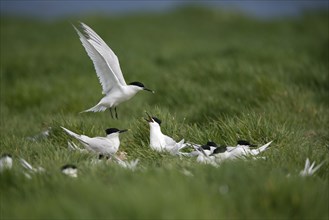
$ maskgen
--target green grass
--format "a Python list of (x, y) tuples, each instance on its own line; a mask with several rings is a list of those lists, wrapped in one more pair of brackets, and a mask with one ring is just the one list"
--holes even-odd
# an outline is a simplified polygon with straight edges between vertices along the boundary
[[(15, 158), (13, 170), (0, 174), (1, 219), (233, 219), (328, 219), (329, 139), (328, 12), (306, 13), (298, 18), (261, 21), (239, 15), (205, 9), (185, 8), (169, 13), (126, 16), (113, 18), (101, 17), (88, 17), (80, 19), (92, 27), (113, 49), (118, 56), (127, 82), (138, 80), (156, 91), (155, 95), (142, 92), (118, 108), (119, 120), (112, 120), (109, 112), (77, 114), (97, 103), (101, 97), (101, 89), (92, 64), (70, 23), (66, 20), (51, 22), (1, 17), (1, 153), (11, 153)], [(264, 153), (268, 160), (235, 161), (225, 163), (218, 168), (198, 164), (194, 158), (180, 158), (154, 152), (148, 147), (149, 127), (143, 119), (145, 110), (163, 120), (162, 131), (175, 138), (200, 143), (210, 140), (223, 144), (234, 145), (237, 139), (246, 139), (259, 145), (274, 140), (269, 150)], [(139, 169), (134, 172), (122, 168), (115, 164), (92, 165), (90, 161), (95, 156), (67, 150), (67, 136), (59, 126), (92, 136), (101, 136), (107, 127), (130, 128), (129, 132), (122, 134), (120, 148), (128, 153), (130, 159), (140, 158)], [(23, 169), (17, 160), (21, 156), (36, 166), (42, 166), (48, 171), (43, 174), (37, 174), (28, 179), (22, 174)], [(327, 161), (313, 177), (303, 178), (298, 176), (307, 157), (316, 162)], [(79, 179), (72, 179), (62, 175), (58, 168), (67, 163), (77, 164), (79, 171)], [(35, 142), (28, 141), (27, 137), (38, 133), (48, 126), (53, 128), (49, 138)], [(193, 176), (184, 176), (183, 171), (190, 171)]]

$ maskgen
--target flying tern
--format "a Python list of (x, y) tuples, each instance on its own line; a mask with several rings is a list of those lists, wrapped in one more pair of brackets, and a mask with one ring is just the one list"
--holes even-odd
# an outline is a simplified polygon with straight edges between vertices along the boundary
[(112, 109), (114, 108), (116, 118), (118, 118), (117, 109), (116, 109), (119, 104), (128, 100), (132, 98), (138, 91), (145, 90), (153, 93), (155, 92), (145, 87), (143, 83), (139, 82), (134, 82), (127, 84), (123, 76), (120, 66), (118, 58), (115, 54), (111, 49), (96, 32), (91, 29), (90, 27), (83, 23), (81, 23), (82, 34), (73, 24), (74, 28), (78, 34), (81, 42), (85, 49), (87, 53), (93, 62), (94, 66), (102, 88), (102, 92), (105, 96), (100, 100), (98, 104), (91, 108), (82, 112), (101, 112), (110, 109), (111, 115), (113, 119)]
[(2, 172), (4, 170), (11, 169), (12, 167), (13, 162), (12, 158), (13, 157), (9, 154), (6, 153), (2, 155), (0, 159), (0, 172)]
[(71, 136), (78, 140), (81, 144), (85, 146), (87, 150), (109, 156), (113, 155), (118, 151), (120, 144), (119, 134), (127, 131), (126, 129), (122, 130), (120, 130), (116, 128), (109, 128), (105, 130), (105, 131), (107, 135), (106, 137), (89, 137), (85, 135), (80, 135), (73, 132), (63, 127), (61, 127), (63, 130)]
[(146, 113), (148, 117), (147, 119), (144, 119), (149, 123), (150, 127), (150, 147), (154, 150), (159, 152), (166, 151), (167, 151), (175, 155), (177, 155), (181, 154), (180, 150), (186, 147), (188, 145), (184, 143), (184, 139), (183, 139), (179, 142), (177, 142), (172, 138), (162, 133), (160, 125), (162, 124), (161, 120), (155, 117), (151, 117), (146, 111)]

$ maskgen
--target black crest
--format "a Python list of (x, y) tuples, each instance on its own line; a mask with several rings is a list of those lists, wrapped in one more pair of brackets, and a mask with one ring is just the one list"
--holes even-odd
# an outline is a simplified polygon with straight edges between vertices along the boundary
[(256, 147), (258, 146), (254, 144), (250, 144), (250, 142), (245, 140), (238, 140), (237, 143), (239, 145), (246, 145), (250, 147)]
[(134, 85), (142, 88), (146, 87), (140, 82), (133, 82), (128, 85)]
[(73, 169), (77, 169), (77, 167), (75, 165), (67, 164), (63, 166), (62, 165), (61, 170), (69, 169), (69, 168)]
[(209, 141), (207, 143), (208, 146), (217, 147), (217, 144), (215, 142)]
[(9, 157), (12, 158), (11, 154), (5, 153), (3, 154), (2, 154), (1, 158)]
[(114, 133), (121, 131), (120, 130), (116, 128), (109, 128), (105, 130), (107, 135)]
[(159, 119), (155, 117), (152, 117), (152, 119), (160, 125), (161, 125), (162, 121)]
[(238, 140), (237, 143), (239, 145), (248, 145), (249, 147), (250, 143), (251, 142), (244, 140)]
[(209, 145), (203, 145), (200, 147), (204, 150), (211, 150)]
[(227, 152), (227, 147), (225, 146), (220, 146), (222, 147), (218, 147), (214, 150), (213, 154), (224, 153), (226, 150)]

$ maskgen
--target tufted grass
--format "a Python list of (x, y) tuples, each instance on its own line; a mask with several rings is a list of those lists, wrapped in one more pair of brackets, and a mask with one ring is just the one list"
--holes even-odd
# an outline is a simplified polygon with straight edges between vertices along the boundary
[[(119, 120), (112, 120), (109, 113), (77, 113), (95, 105), (101, 97), (101, 89), (92, 65), (68, 20), (49, 22), (5, 17), (1, 17), (1, 144), (0, 153), (8, 152), (14, 156), (13, 170), (0, 173), (1, 219), (245, 219), (328, 219), (329, 131), (328, 12), (306, 13), (302, 17), (269, 21), (260, 21), (237, 14), (198, 8), (184, 8), (167, 14), (150, 14), (119, 17), (102, 17), (92, 16), (79, 19), (92, 27), (112, 48), (118, 56), (127, 82), (139, 80), (157, 93), (153, 95), (144, 91), (118, 108)], [(178, 141), (182, 139), (197, 143), (204, 143), (209, 140), (233, 146), (237, 139), (246, 139), (260, 146), (273, 139), (270, 149), (264, 153), (266, 160), (235, 161), (225, 163), (218, 168), (197, 164), (194, 158), (180, 158), (154, 152), (148, 147), (149, 129), (144, 119), (144, 110), (163, 120), (162, 131)], [(115, 164), (90, 164), (95, 155), (69, 151), (67, 147), (68, 136), (61, 130), (60, 126), (91, 136), (101, 136), (107, 127), (130, 128), (129, 132), (122, 134), (120, 148), (128, 153), (129, 159), (140, 158), (138, 169), (134, 172), (122, 168)], [(326, 162), (313, 177), (303, 178), (298, 175), (308, 157), (317, 163)], [(27, 179), (18, 161), (20, 156), (35, 166), (43, 166), (47, 173), (32, 175), (32, 179)], [(58, 169), (67, 162), (79, 167), (79, 179), (72, 179), (62, 175)], [(49, 138), (32, 142), (26, 138), (35, 135), (48, 127), (52, 128)]]

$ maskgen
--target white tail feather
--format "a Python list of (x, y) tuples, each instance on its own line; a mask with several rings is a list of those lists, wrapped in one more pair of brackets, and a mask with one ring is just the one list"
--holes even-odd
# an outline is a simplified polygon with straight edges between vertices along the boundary
[(273, 141), (271, 141), (266, 144), (256, 149), (252, 150), (251, 149), (251, 154), (254, 155), (256, 155), (266, 150)]
[(66, 133), (75, 138), (79, 140), (80, 139), (80, 135), (77, 134), (61, 126), (61, 127)]
[(79, 113), (92, 112), (102, 112), (106, 110), (107, 108), (104, 106), (102, 106), (98, 104), (97, 105), (89, 109), (85, 110)]

